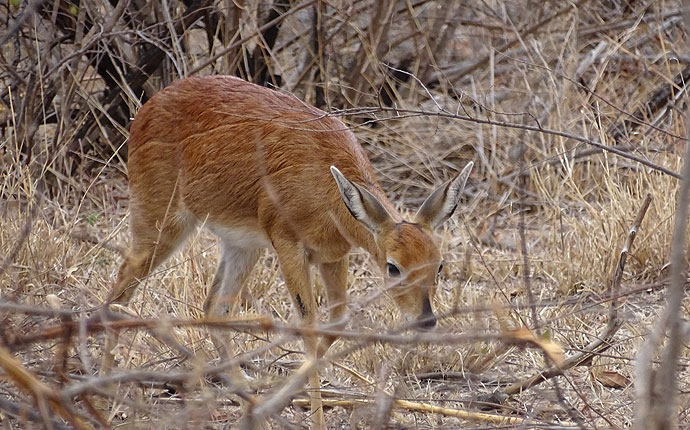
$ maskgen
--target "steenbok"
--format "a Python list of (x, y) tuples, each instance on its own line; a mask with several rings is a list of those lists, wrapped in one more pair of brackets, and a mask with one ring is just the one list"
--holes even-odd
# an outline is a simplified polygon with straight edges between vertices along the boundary
[[(274, 249), (293, 304), (308, 324), (316, 323), (317, 304), (309, 267), (316, 264), (323, 279), (332, 320), (339, 320), (345, 314), (349, 251), (358, 247), (368, 252), (384, 275), (386, 286), (405, 315), (415, 318), (419, 329), (432, 329), (437, 323), (430, 303), (443, 264), (433, 232), (454, 213), (473, 164), (469, 162), (459, 175), (431, 193), (411, 221), (404, 220), (379, 185), (369, 160), (353, 134), (340, 120), (287, 94), (261, 87), (233, 77), (217, 76), (182, 79), (153, 96), (141, 109), (132, 124), (128, 150), (131, 245), (109, 297), (109, 303), (128, 304), (139, 282), (174, 252), (199, 223), (208, 227), (220, 238), (221, 258), (203, 308), (209, 317), (226, 316), (264, 247)], [(318, 374), (310, 375), (315, 424), (323, 426)], [(307, 352), (318, 357), (327, 350), (333, 339), (304, 338)], [(106, 347), (104, 370), (112, 367), (111, 349), (115, 340), (110, 335)]]

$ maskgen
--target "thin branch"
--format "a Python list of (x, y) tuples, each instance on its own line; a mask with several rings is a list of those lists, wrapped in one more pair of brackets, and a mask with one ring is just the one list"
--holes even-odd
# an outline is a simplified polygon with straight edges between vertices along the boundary
[[(512, 416), (506, 416), (448, 408), (424, 403), (398, 399), (393, 401), (393, 408), (417, 412), (432, 413), (461, 419), (472, 422), (482, 422), (507, 426), (528, 425), (538, 425), (543, 423), (535, 420)], [(365, 405), (374, 405), (374, 401), (363, 399), (352, 399), (346, 400), (324, 399), (323, 402), (324, 406), (335, 407), (347, 407), (352, 408)], [(549, 424), (549, 428), (560, 429), (571, 428), (575, 425), (571, 423), (565, 423), (557, 424)], [(297, 399), (292, 402), (298, 405), (306, 405), (308, 401), (301, 399)]]
[(596, 355), (608, 349), (611, 345), (610, 341), (623, 323), (617, 316), (616, 306), (618, 302), (615, 298), (619, 288), (628, 253), (632, 246), (643, 219), (651, 202), (651, 196), (647, 195), (630, 229), (625, 242), (621, 251), (609, 292), (610, 301), (609, 306), (609, 321), (603, 334), (567, 359), (561, 366), (554, 366), (531, 377), (513, 384), (506, 388), (503, 393), (509, 395), (514, 395), (556, 376), (561, 375), (564, 371), (587, 362)]
[(233, 43), (201, 62), (194, 68), (188, 72), (188, 76), (192, 76), (198, 73), (221, 57), (232, 51), (243, 44), (254, 38), (257, 34), (275, 26), (290, 16), (307, 7), (315, 3), (317, 0), (308, 0), (291, 8), (290, 10), (274, 19), (269, 21), (260, 27), (253, 33)]
[(348, 110), (344, 110), (333, 114), (336, 115), (370, 115), (379, 112), (386, 112), (395, 113), (397, 116), (380, 119), (376, 119), (365, 122), (364, 124), (386, 120), (398, 120), (411, 117), (436, 117), (461, 120), (482, 124), (542, 133), (574, 140), (600, 149), (638, 163), (678, 179), (682, 178), (678, 173), (657, 164), (624, 151), (616, 147), (603, 144), (597, 141), (580, 136), (573, 133), (546, 128), (539, 125), (534, 126), (523, 124), (472, 117), (464, 115), (450, 113), (446, 111), (441, 112), (410, 109), (403, 109), (379, 107), (370, 107)]

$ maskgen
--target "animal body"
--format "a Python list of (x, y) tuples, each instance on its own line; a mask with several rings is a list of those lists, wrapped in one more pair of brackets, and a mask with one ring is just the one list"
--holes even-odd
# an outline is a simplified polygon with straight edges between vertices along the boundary
[[(433, 191), (410, 222), (405, 220), (386, 196), (365, 153), (350, 130), (340, 120), (285, 93), (261, 87), (233, 77), (213, 76), (182, 79), (156, 94), (141, 109), (132, 123), (128, 149), (131, 245), (110, 295), (110, 303), (129, 303), (139, 281), (172, 254), (197, 225), (204, 224), (220, 238), (221, 258), (203, 307), (208, 316), (226, 316), (264, 247), (275, 251), (287, 289), (296, 308), (307, 323), (315, 323), (317, 304), (309, 269), (315, 265), (322, 276), (332, 321), (341, 318), (345, 313), (349, 251), (356, 247), (366, 250), (384, 275), (386, 286), (404, 313), (416, 319), (420, 328), (431, 329), (436, 323), (431, 300), (441, 267), (441, 255), (432, 232), (453, 214), (472, 166), (471, 162), (456, 178)], [(334, 339), (304, 339), (308, 352), (319, 357)], [(312, 407), (320, 408), (320, 396), (312, 397)], [(309, 379), (312, 386), (318, 385), (318, 376)], [(319, 408), (316, 420), (323, 420)]]

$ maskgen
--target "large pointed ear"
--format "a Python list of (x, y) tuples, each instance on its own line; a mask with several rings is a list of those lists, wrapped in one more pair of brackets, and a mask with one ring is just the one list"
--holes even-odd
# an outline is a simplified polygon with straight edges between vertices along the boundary
[(331, 166), (330, 169), (339, 189), (342, 198), (346, 206), (354, 218), (361, 222), (364, 226), (374, 234), (378, 234), (387, 223), (391, 223), (392, 219), (379, 200), (368, 191), (359, 185), (348, 180), (335, 166)]
[(459, 202), (467, 180), (473, 167), (473, 162), (469, 162), (461, 172), (452, 180), (446, 183), (433, 191), (420, 207), (415, 217), (415, 222), (428, 226), (435, 229), (441, 225), (452, 216)]

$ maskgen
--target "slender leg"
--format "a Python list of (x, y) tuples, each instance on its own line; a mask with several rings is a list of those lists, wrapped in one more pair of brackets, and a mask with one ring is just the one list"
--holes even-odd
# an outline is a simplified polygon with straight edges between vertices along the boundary
[[(221, 240), (221, 255), (220, 262), (204, 304), (204, 309), (207, 316), (212, 317), (227, 317), (231, 312), (241, 289), (260, 256), (261, 248), (249, 249), (233, 246), (228, 240)], [(222, 359), (232, 359), (234, 356), (226, 341), (227, 337), (219, 333), (211, 331), (211, 338)], [(237, 385), (241, 389), (247, 391), (248, 387), (246, 379), (239, 366), (233, 366), (230, 370), (232, 383)]]
[(261, 253), (261, 248), (243, 248), (235, 246), (229, 240), (221, 240), (221, 256), (218, 267), (205, 301), (204, 306), (204, 312), (214, 315), (219, 315), (228, 314), (232, 311), (232, 307), (236, 301), (243, 285), (246, 281), (257, 261)]
[[(173, 218), (158, 232), (151, 223), (150, 230), (141, 229), (142, 220), (132, 220), (133, 242), (129, 252), (119, 269), (117, 279), (110, 293), (107, 303), (128, 304), (140, 281), (172, 254), (182, 242), (193, 228), (194, 224), (182, 219)], [(117, 344), (118, 336), (114, 333), (107, 333), (105, 343), (105, 348), (101, 365), (101, 373), (106, 374), (112, 369), (114, 358), (111, 352)]]
[[(317, 317), (317, 305), (313, 287), (311, 282), (310, 269), (307, 255), (302, 245), (289, 239), (272, 237), (272, 242), (276, 251), (284, 280), (294, 303), (304, 321), (310, 325), (315, 324)], [(311, 406), (314, 428), (319, 429), (325, 429), (321, 391), (321, 386), (318, 372), (314, 372), (309, 375)], [(319, 358), (318, 347), (319, 340), (317, 336), (305, 336), (303, 339), (307, 353), (314, 358)]]
[[(347, 284), (349, 260), (348, 254), (340, 260), (330, 263), (323, 263), (319, 265), (319, 271), (324, 283), (327, 297), (331, 323), (338, 323), (338, 327), (345, 326), (345, 321), (341, 321), (345, 314), (347, 301)], [(323, 356), (327, 351), (330, 346), (336, 339), (331, 336), (325, 336), (321, 341), (318, 348), (319, 356)]]

